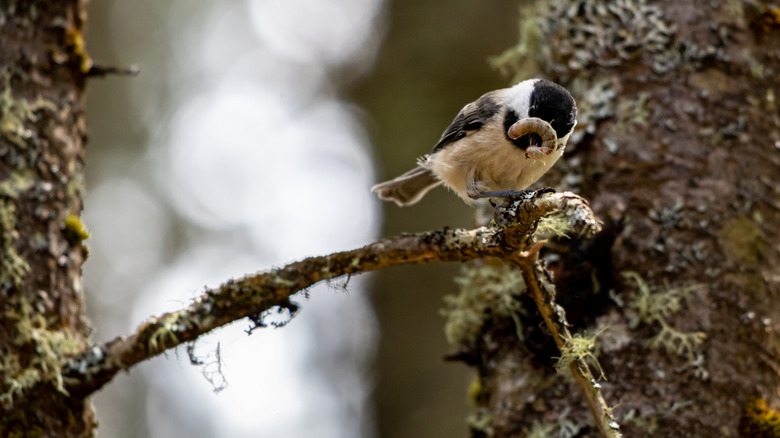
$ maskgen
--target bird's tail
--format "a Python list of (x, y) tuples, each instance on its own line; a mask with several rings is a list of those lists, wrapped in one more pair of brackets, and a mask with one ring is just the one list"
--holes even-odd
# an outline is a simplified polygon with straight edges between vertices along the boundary
[(419, 201), (424, 195), (428, 191), (441, 183), (429, 169), (419, 166), (394, 179), (375, 185), (371, 190), (376, 193), (380, 199), (387, 201), (393, 201), (399, 206), (409, 206)]

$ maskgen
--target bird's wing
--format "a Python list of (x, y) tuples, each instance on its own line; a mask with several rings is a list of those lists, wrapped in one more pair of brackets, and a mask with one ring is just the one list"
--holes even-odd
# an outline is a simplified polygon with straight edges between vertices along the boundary
[(471, 131), (479, 130), (486, 122), (500, 112), (501, 107), (498, 102), (498, 91), (488, 92), (475, 101), (466, 105), (457, 115), (452, 122), (446, 129), (432, 151), (434, 153), (464, 137)]

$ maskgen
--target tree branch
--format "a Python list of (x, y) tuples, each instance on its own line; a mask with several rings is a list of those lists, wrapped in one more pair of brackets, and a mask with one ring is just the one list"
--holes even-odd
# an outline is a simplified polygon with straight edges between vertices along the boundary
[[(541, 282), (545, 274), (536, 261), (536, 253), (529, 255), (517, 253), (509, 259), (520, 268), (527, 288), (530, 292), (541, 314), (546, 325), (562, 354), (567, 344), (571, 345), (573, 338), (569, 330), (564, 309), (559, 305), (555, 303), (555, 290), (553, 284)], [(599, 390), (600, 385), (594, 378), (583, 355), (567, 358), (573, 376), (583, 395), (591, 412), (602, 437), (607, 438), (617, 438), (622, 437), (619, 426)]]
[[(208, 289), (185, 308), (148, 319), (130, 336), (117, 338), (83, 352), (68, 361), (64, 373), (67, 391), (85, 396), (99, 389), (119, 372), (177, 346), (191, 341), (216, 328), (246, 317), (258, 322), (262, 313), (277, 306), (296, 310), (289, 300), (291, 295), (323, 280), (400, 265), (469, 260), (488, 257), (517, 260), (521, 267), (529, 263), (518, 253), (534, 244), (534, 233), (542, 220), (551, 220), (556, 224), (553, 228), (590, 236), (600, 230), (600, 225), (584, 199), (569, 192), (528, 196), (524, 199), (503, 202), (496, 207), (493, 226), (470, 230), (450, 229), (390, 237), (360, 248), (324, 256), (312, 257), (269, 271), (231, 280), (216, 288)], [(537, 300), (546, 322), (550, 319), (549, 311)], [(560, 346), (561, 338), (559, 333), (555, 337)], [(526, 282), (530, 285), (536, 284), (532, 279)]]

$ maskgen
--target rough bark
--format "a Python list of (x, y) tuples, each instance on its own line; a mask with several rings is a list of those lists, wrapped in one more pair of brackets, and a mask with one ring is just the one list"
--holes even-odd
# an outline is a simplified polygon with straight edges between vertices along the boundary
[(50, 436), (77, 437), (92, 436), (95, 425), (94, 416), (87, 399), (74, 399), (65, 394), (61, 371), (64, 357), (82, 349), (86, 343), (87, 334), (81, 285), (81, 266), (86, 254), (81, 242), (86, 236), (79, 220), (82, 205), (84, 144), (86, 137), (84, 113), (84, 82), (90, 63), (83, 46), (86, 0), (57, 1), (10, 1), (0, 6), (0, 197), (0, 391), (0, 436)]
[[(574, 332), (598, 333), (594, 351), (607, 380), (600, 382), (626, 436), (702, 437), (707, 436), (737, 436), (740, 422), (761, 421), (748, 406), (779, 407), (780, 347), (778, 343), (780, 278), (780, 115), (777, 102), (780, 67), (780, 10), (766, 2), (740, 1), (684, 2), (608, 1), (546, 1), (524, 11), (521, 43), (495, 61), (523, 78), (540, 74), (571, 88), (581, 110), (578, 135), (546, 182), (557, 188), (574, 190), (591, 200), (596, 215), (607, 220), (602, 234), (590, 240), (562, 240), (543, 251), (558, 289), (558, 302), (566, 309)], [(476, 342), (460, 343), (460, 355), (480, 373), (472, 394), (478, 409), (472, 421), (472, 436), (513, 436), (531, 432), (562, 433), (566, 436), (593, 436), (597, 433), (571, 381), (553, 376), (549, 358), (557, 354), (538, 327), (538, 318), (525, 312), (523, 343), (518, 343), (511, 319), (483, 325)]]

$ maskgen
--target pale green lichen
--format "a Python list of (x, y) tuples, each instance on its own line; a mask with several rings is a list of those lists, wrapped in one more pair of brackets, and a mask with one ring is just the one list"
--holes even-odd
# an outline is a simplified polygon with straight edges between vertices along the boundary
[(667, 351), (676, 353), (681, 356), (686, 356), (691, 363), (695, 359), (694, 354), (695, 348), (703, 342), (706, 338), (706, 334), (702, 332), (681, 332), (671, 327), (663, 320), (657, 321), (661, 326), (661, 332), (649, 340), (649, 345), (654, 348), (664, 347)]
[(30, 269), (29, 264), (21, 256), (16, 249), (15, 243), (18, 233), (16, 229), (15, 205), (13, 203), (0, 200), (0, 290), (7, 290), (13, 288), (19, 288), (23, 285), (24, 279)]
[(53, 324), (40, 313), (36, 311), (31, 303), (20, 294), (10, 300), (4, 315), (6, 320), (15, 322), (16, 335), (13, 340), (18, 350), (30, 346), (36, 353), (31, 355), (28, 362), (24, 365), (15, 351), (3, 351), (0, 366), (0, 375), (3, 379), (2, 392), (0, 392), (0, 403), (6, 406), (11, 406), (15, 397), (43, 382), (50, 382), (58, 390), (66, 394), (62, 372), (66, 358), (80, 351), (83, 345), (66, 327), (53, 328)]
[(745, 14), (744, 8), (742, 0), (726, 0), (721, 10), (730, 20), (736, 22), (744, 20)]
[(31, 388), (40, 381), (40, 374), (39, 370), (32, 368), (23, 368), (19, 362), (19, 358), (11, 352), (4, 351), (0, 360), (0, 375), (3, 379), (3, 383), (2, 392), (0, 392), (0, 405), (8, 407), (12, 406), (14, 399), (22, 395), (27, 390)]
[(561, 373), (565, 372), (571, 364), (576, 361), (588, 361), (598, 369), (601, 379), (605, 379), (603, 371), (594, 353), (596, 347), (595, 340), (598, 335), (606, 329), (603, 329), (592, 336), (586, 336), (581, 334), (577, 334), (566, 340), (564, 344), (561, 348), (561, 354), (555, 366), (557, 371)]
[(568, 218), (564, 212), (558, 212), (543, 217), (538, 223), (534, 235), (534, 239), (538, 241), (554, 237), (569, 237), (570, 232), (573, 228), (573, 224), (569, 217)]
[(178, 337), (175, 332), (182, 327), (179, 320), (182, 312), (177, 312), (162, 319), (162, 323), (158, 320), (150, 322), (158, 327), (156, 329), (149, 338), (149, 348), (154, 351), (162, 350), (174, 345), (178, 344)]
[(554, 436), (553, 434), (556, 428), (556, 425), (551, 423), (540, 422), (535, 419), (530, 430), (527, 434), (527, 438), (550, 438)]
[(578, 436), (583, 427), (576, 424), (567, 418), (562, 418), (553, 423), (534, 421), (530, 430), (525, 437), (530, 438), (549, 438), (572, 437)]
[(619, 103), (617, 113), (619, 117), (615, 125), (615, 131), (624, 134), (631, 132), (637, 126), (647, 126), (649, 120), (651, 116), (648, 106), (649, 97), (649, 93), (643, 92), (639, 92), (635, 98), (626, 98)]
[(743, 59), (748, 66), (752, 76), (757, 79), (762, 80), (766, 78), (770, 75), (772, 71), (770, 67), (764, 64), (753, 56), (753, 55), (748, 49), (744, 49), (741, 55)]
[(4, 197), (12, 199), (18, 199), (19, 194), (31, 188), (35, 183), (35, 175), (32, 169), (26, 168), (22, 169), (16, 169), (12, 170), (8, 178), (0, 182), (0, 197)]
[(654, 416), (649, 416), (645, 414), (639, 415), (636, 409), (632, 409), (621, 419), (621, 423), (634, 426), (638, 430), (643, 431), (649, 435), (647, 436), (653, 436), (658, 429), (658, 418)]
[(277, 275), (270, 276), (270, 280), (275, 286), (279, 286), (285, 288), (289, 288), (294, 286), (297, 284), (295, 281), (283, 278)]
[(21, 148), (26, 148), (28, 140), (32, 138), (32, 132), (24, 126), (27, 121), (35, 122), (39, 119), (35, 112), (42, 109), (47, 109), (52, 111), (56, 111), (56, 105), (50, 101), (48, 101), (39, 96), (35, 101), (31, 102), (23, 98), (15, 98), (12, 93), (11, 84), (11, 74), (7, 69), (0, 72), (0, 79), (3, 89), (0, 93), (0, 134), (7, 139), (13, 144)]
[(445, 297), (445, 307), (441, 313), (446, 317), (445, 334), (449, 343), (454, 346), (473, 344), (487, 320), (493, 318), (513, 318), (518, 336), (522, 340), (522, 328), (520, 317), (523, 310), (518, 298), (526, 290), (521, 271), (505, 264), (479, 267), (471, 265), (464, 266), (460, 274), (454, 281), (461, 287), (458, 294)]
[(661, 331), (649, 341), (649, 345), (654, 348), (662, 347), (666, 350), (688, 358), (690, 362), (694, 361), (695, 348), (706, 339), (706, 334), (702, 332), (681, 332), (670, 326), (667, 318), (681, 310), (690, 299), (692, 292), (701, 289), (705, 286), (699, 284), (676, 288), (665, 287), (661, 290), (654, 290), (636, 272), (628, 271), (620, 273), (624, 278), (633, 280), (636, 284), (638, 289), (630, 304), (630, 308), (636, 313), (636, 318), (629, 324), (632, 329), (636, 328), (640, 323), (649, 324), (657, 324), (661, 326)]
[(466, 419), (468, 425), (472, 430), (481, 432), (486, 434), (490, 431), (492, 420), (492, 413), (486, 408), (480, 408), (475, 412), (468, 415)]
[(71, 198), (76, 198), (83, 199), (85, 194), (85, 185), (84, 176), (83, 172), (77, 172), (71, 175), (66, 186), (67, 195)]

